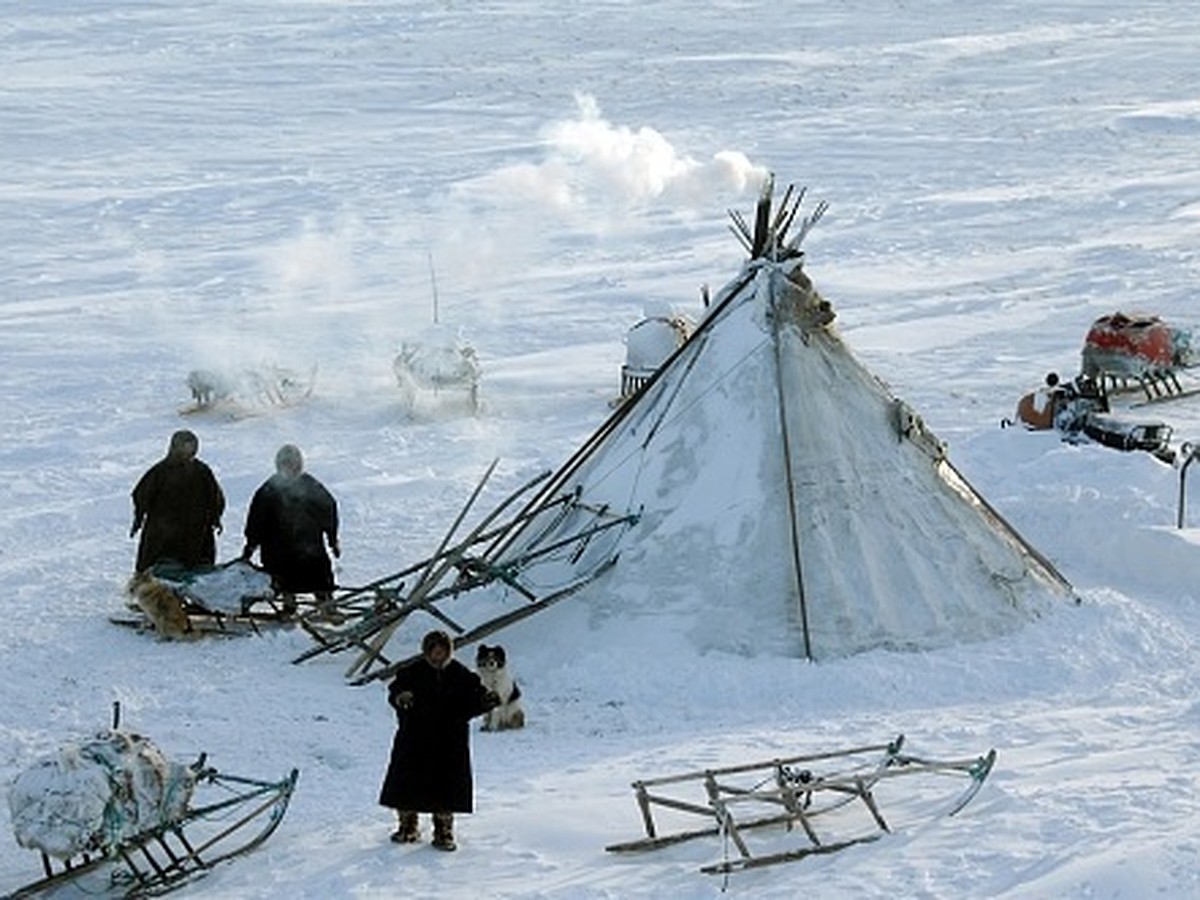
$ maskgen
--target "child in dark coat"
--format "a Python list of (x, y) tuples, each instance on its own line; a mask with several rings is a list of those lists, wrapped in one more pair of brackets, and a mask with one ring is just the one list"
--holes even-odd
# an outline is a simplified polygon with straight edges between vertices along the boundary
[(434, 830), (433, 847), (454, 851), (453, 813), (473, 811), (473, 788), (469, 741), (469, 720), (494, 708), (500, 699), (485, 688), (476, 674), (453, 658), (452, 641), (444, 631), (430, 631), (422, 641), (422, 656), (399, 667), (389, 687), (389, 701), (397, 714), (397, 727), (388, 768), (378, 802), (396, 810), (399, 826), (391, 839), (401, 844), (419, 841), (418, 812), (432, 813)]

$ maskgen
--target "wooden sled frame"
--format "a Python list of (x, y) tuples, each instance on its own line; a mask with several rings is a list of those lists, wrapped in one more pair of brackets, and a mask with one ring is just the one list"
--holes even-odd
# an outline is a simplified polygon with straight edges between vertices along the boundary
[[(94, 888), (97, 893), (130, 897), (158, 895), (174, 890), (220, 863), (251, 851), (265, 841), (279, 826), (294, 791), (299, 772), (294, 768), (282, 781), (270, 782), (224, 774), (206, 765), (203, 755), (192, 767), (197, 771), (197, 792), (207, 787), (228, 796), (188, 810), (180, 821), (146, 831), (103, 854), (84, 854), (58, 862), (41, 852), (44, 877), (4, 896), (4, 900), (34, 897), (110, 869), (106, 883)], [(259, 827), (242, 840), (234, 840), (253, 822)]]
[[(582, 555), (594, 538), (613, 529), (628, 527), (637, 521), (637, 514), (616, 515), (605, 508), (588, 508), (570, 493), (526, 505), (522, 511), (503, 520), (503, 513), (550, 476), (549, 471), (539, 474), (506, 497), (459, 540), (454, 537), (500, 460), (493, 461), (431, 557), (361, 587), (337, 590), (331, 607), (343, 622), (332, 628), (309, 615), (301, 615), (300, 622), (317, 643), (292, 661), (297, 664), (326, 653), (358, 652), (344, 676), (357, 686), (392, 676), (399, 666), (415, 657), (410, 654), (394, 661), (383, 653), (396, 630), (415, 612), (427, 613), (451, 632), (455, 649), (482, 639), (567, 598), (606, 572), (616, 561), (615, 555), (608, 555), (578, 577), (547, 590), (533, 587), (520, 578), (525, 567), (551, 554)], [(442, 610), (437, 604), (498, 582), (526, 602), (468, 629)], [(584, 522), (569, 536), (549, 542), (535, 539), (521, 555), (502, 557), (515, 530), (542, 515), (552, 520), (540, 533), (547, 534), (571, 513), (580, 514)]]
[[(976, 794), (995, 764), (995, 749), (979, 757), (955, 760), (926, 759), (902, 753), (903, 734), (891, 742), (635, 781), (632, 785), (647, 837), (610, 845), (605, 850), (620, 853), (652, 850), (707, 836), (724, 836), (735, 846), (740, 856), (702, 867), (702, 873), (722, 874), (828, 853), (875, 840), (891, 830), (874, 796), (874, 789), (885, 780), (920, 774), (957, 775), (968, 779), (968, 785), (944, 812), (948, 817), (958, 814)], [(799, 824), (808, 844), (793, 850), (755, 855), (745, 840), (743, 831), (779, 825), (791, 831)], [(859, 802), (869, 814), (872, 829), (836, 839), (823, 838), (817, 831), (820, 817)], [(653, 814), (656, 807), (699, 816), (713, 824), (662, 834)], [(703, 801), (678, 796), (679, 790), (703, 788)], [(758, 783), (750, 787), (734, 783), (738, 776), (758, 776)], [(818, 774), (810, 766), (836, 762), (838, 769)], [(742, 810), (754, 807), (775, 809), (765, 815), (742, 814)]]
[[(182, 634), (168, 634), (171, 639), (202, 637), (208, 635), (231, 636), (261, 633), (261, 628), (292, 623), (306, 612), (311, 615), (321, 608), (315, 601), (303, 601), (297, 596), (295, 608), (286, 605), (284, 595), (273, 587), (269, 594), (240, 596), (238, 611), (211, 607), (193, 591), (189, 578), (202, 577), (236, 565), (243, 565), (265, 574), (261, 566), (240, 558), (225, 562), (189, 570), (172, 564), (154, 565), (148, 573), (178, 600), (182, 613), (186, 616), (188, 627)], [(136, 629), (140, 632), (158, 632), (158, 625), (132, 596), (125, 611), (108, 616), (111, 623)]]

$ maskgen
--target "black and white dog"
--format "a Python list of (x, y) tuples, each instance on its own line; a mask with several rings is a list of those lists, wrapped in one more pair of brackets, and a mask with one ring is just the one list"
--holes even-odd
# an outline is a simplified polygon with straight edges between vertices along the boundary
[(476, 656), (476, 669), (481, 681), (486, 688), (500, 697), (500, 704), (484, 715), (482, 728), (485, 732), (521, 728), (525, 725), (525, 715), (520, 701), (521, 692), (506, 664), (506, 654), (503, 647), (480, 644)]

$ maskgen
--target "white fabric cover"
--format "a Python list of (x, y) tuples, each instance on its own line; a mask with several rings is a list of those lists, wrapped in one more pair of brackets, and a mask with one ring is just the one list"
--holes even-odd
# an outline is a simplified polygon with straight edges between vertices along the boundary
[(170, 761), (148, 739), (128, 732), (109, 730), (83, 742), (65, 745), (53, 756), (43, 760), (21, 773), (10, 787), (8, 798), (15, 838), (21, 847), (39, 850), (53, 857), (65, 859), (84, 853), (109, 852), (127, 840), (150, 829), (178, 821), (184, 816), (196, 781), (191, 768)]

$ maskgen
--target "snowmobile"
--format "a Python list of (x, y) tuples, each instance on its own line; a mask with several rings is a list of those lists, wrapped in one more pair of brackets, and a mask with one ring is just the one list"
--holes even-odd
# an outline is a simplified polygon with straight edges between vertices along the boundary
[(1167, 464), (1173, 462), (1175, 455), (1170, 445), (1173, 430), (1171, 426), (1158, 420), (1133, 421), (1111, 412), (1108, 392), (1103, 383), (1084, 372), (1068, 383), (1061, 382), (1056, 372), (1047, 374), (1043, 387), (1022, 396), (1018, 403), (1015, 420), (1005, 419), (1000, 422), (1003, 428), (1020, 422), (1027, 430), (1057, 430), (1068, 443), (1079, 443), (1090, 440), (1107, 447), (1123, 451), (1146, 451)]

